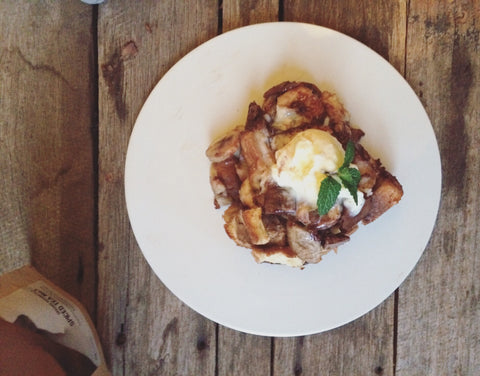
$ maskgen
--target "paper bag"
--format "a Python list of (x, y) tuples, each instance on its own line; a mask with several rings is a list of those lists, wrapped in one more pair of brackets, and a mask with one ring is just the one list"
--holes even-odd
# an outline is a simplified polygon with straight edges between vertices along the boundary
[[(18, 359), (20, 363), (25, 356), (32, 358), (35, 351), (45, 352), (52, 365), (52, 371), (57, 366), (68, 374), (100, 376), (109, 376), (100, 343), (94, 326), (87, 312), (80, 302), (52, 283), (30, 266), (26, 266), (9, 273), (0, 276), (0, 345), (5, 346), (0, 353), (0, 375), (2, 371), (2, 357), (5, 369), (7, 360)], [(14, 346), (7, 346), (12, 343), (18, 342), (31, 352), (23, 356)], [(34, 364), (18, 364), (20, 374), (28, 374), (21, 371), (22, 367), (40, 367)], [(36, 374), (44, 374), (42, 370), (33, 368)], [(88, 371), (81, 371), (82, 367)]]

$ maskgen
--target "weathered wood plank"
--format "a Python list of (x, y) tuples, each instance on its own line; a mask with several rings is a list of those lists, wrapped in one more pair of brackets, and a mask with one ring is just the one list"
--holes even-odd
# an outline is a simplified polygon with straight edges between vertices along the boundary
[(137, 115), (149, 93), (160, 78), (179, 58), (204, 41), (216, 35), (217, 29), (217, 2), (175, 1), (150, 1), (141, 2), (117, 1), (106, 2), (99, 6), (98, 24), (99, 92), (99, 150), (99, 232), (100, 248), (99, 257), (98, 328), (112, 372), (116, 375), (144, 375), (213, 374), (215, 369), (215, 325), (189, 309), (168, 291), (149, 268), (137, 246), (130, 228), (125, 207), (123, 186), (125, 158), (128, 140)]
[(391, 318), (393, 314), (392, 301), (388, 300), (365, 316), (351, 323), (339, 328), (320, 334), (296, 338), (276, 339), (274, 345), (274, 376), (323, 375), (393, 375), (393, 330)]
[(223, 24), (222, 31), (225, 32), (240, 27), (252, 24), (266, 22), (278, 21), (279, 7), (279, 2), (270, 0), (259, 0), (261, 1), (253, 0), (244, 1), (238, 0), (223, 0)]
[(272, 339), (268, 337), (258, 336), (242, 333), (222, 327), (219, 327), (217, 368), (219, 376), (239, 375), (241, 374), (250, 375), (267, 376), (271, 375), (271, 349)]
[(95, 220), (94, 207), (93, 141), (91, 132), (94, 94), (92, 17), (91, 7), (78, 1), (56, 2), (7, 0), (0, 2), (0, 28), (2, 35), (0, 42), (0, 175), (0, 273), (31, 263), (45, 276), (83, 302), (92, 315), (95, 310), (96, 282), (94, 225)]
[(480, 102), (480, 24), (480, 4), (476, 1), (410, 1), (406, 74), (409, 81), (419, 95), (430, 117), (436, 133), (442, 157), (442, 172), (443, 176), (442, 199), (435, 230), (422, 260), (400, 290), (399, 303), (397, 375), (480, 375), (480, 237), (478, 175), (480, 168), (480, 115), (478, 106)]
[[(274, 375), (347, 375), (357, 374), (376, 375), (392, 375), (394, 371), (394, 352), (395, 302), (393, 295), (366, 315), (343, 327), (321, 334), (305, 337), (286, 339), (276, 339), (274, 343)], [(391, 62), (399, 71), (403, 73), (404, 59), (406, 5), (404, 1), (391, 2), (345, 1), (341, 2), (333, 1), (284, 1), (284, 20), (314, 23), (337, 30), (353, 37), (369, 46)]]
[[(272, 342), (271, 338), (245, 334), (219, 326), (218, 334), (217, 367), (219, 376), (238, 375), (242, 374), (249, 375), (267, 376), (271, 375), (271, 360)], [(255, 1), (225, 0), (223, 2), (222, 31), (225, 32), (233, 29), (251, 24), (263, 22), (278, 21), (278, 1), (269, 0)]]

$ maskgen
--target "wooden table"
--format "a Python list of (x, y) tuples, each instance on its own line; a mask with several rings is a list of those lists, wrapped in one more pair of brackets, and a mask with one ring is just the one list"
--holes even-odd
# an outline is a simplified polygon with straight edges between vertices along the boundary
[[(403, 0), (379, 1), (357, 0), (248, 1), (108, 0), (96, 7), (78, 1), (2, 0), (0, 6), (0, 274), (30, 262), (46, 276), (82, 301), (95, 320), (110, 369), (117, 375), (480, 375), (480, 187), (480, 2), (476, 0)], [(433, 124), (442, 157), (442, 198), (435, 230), (421, 260), (400, 288), (373, 311), (345, 326), (320, 334), (297, 338), (270, 338), (239, 333), (207, 320), (184, 305), (166, 289), (149, 268), (134, 239), (125, 208), (123, 182), (127, 144), (135, 119), (150, 91), (166, 71), (194, 47), (223, 32), (248, 24), (277, 20), (307, 22), (330, 27), (358, 39), (385, 57), (406, 78), (421, 100)]]

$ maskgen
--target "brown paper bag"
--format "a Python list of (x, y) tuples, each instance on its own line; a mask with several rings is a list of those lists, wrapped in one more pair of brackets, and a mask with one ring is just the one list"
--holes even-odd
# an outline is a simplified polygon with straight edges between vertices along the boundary
[(80, 302), (53, 284), (29, 265), (0, 276), (0, 375), (76, 375), (109, 376), (96, 330), (87, 312)]

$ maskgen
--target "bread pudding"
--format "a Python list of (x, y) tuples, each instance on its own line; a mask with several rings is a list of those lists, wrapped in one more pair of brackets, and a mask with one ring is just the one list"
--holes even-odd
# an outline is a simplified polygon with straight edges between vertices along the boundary
[(335, 94), (321, 90), (312, 83), (287, 81), (273, 87), (265, 92), (262, 104), (250, 103), (245, 124), (235, 128), (209, 146), (206, 153), (211, 163), (210, 181), (214, 196), (214, 208), (227, 207), (223, 215), (226, 233), (237, 245), (250, 249), (256, 261), (300, 267), (320, 261), (325, 254), (348, 242), (361, 223), (365, 225), (375, 220), (402, 199), (403, 189), (397, 178), (387, 171), (379, 159), (374, 159), (360, 143), (364, 133), (361, 129), (351, 126), (348, 113)]

